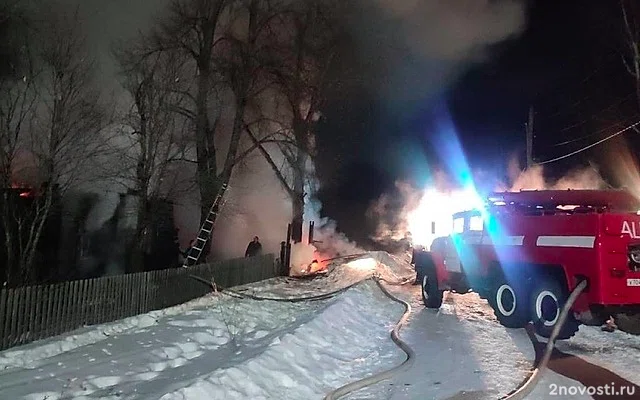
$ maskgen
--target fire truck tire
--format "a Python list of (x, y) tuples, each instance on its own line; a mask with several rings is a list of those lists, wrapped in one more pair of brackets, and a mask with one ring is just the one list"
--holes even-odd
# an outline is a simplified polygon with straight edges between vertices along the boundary
[(494, 313), (500, 324), (508, 328), (523, 328), (529, 321), (526, 293), (524, 293), (524, 289), (519, 288), (514, 285), (509, 283), (501, 274), (496, 279), (492, 290), (486, 295), (489, 303), (493, 309)]
[(429, 270), (422, 276), (421, 285), (422, 289), (421, 291), (423, 300), (425, 307), (437, 309), (441, 307), (443, 299), (443, 291), (438, 289), (438, 284), (436, 275), (434, 270)]
[[(530, 297), (530, 316), (537, 334), (545, 338), (549, 338), (559, 317), (563, 307), (567, 300), (568, 294), (561, 284), (556, 279), (550, 278), (539, 278), (534, 284)], [(579, 330), (580, 322), (576, 320), (572, 313), (569, 313), (557, 337), (558, 340), (565, 340), (571, 338)]]
[(633, 314), (619, 313), (614, 315), (614, 321), (617, 327), (622, 331), (631, 334), (636, 335), (640, 335), (640, 314)]

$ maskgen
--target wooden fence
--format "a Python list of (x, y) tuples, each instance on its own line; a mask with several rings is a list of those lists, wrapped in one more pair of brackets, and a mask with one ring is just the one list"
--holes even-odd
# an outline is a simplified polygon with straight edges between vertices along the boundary
[(104, 323), (180, 304), (204, 295), (211, 289), (188, 275), (198, 276), (209, 281), (213, 278), (221, 287), (229, 287), (259, 281), (277, 276), (279, 271), (272, 254), (249, 258), (234, 259), (212, 264), (203, 264), (185, 268), (170, 269), (66, 282), (50, 285), (31, 286), (12, 289), (1, 289), (0, 294), (0, 350), (28, 343), (33, 341), (58, 335), (84, 326)]

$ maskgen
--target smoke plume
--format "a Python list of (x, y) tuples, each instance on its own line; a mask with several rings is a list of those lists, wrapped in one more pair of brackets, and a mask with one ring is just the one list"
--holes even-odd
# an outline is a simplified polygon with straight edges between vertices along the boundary
[(624, 187), (632, 193), (635, 197), (640, 199), (640, 166), (636, 157), (632, 152), (633, 148), (626, 138), (619, 137), (611, 141), (611, 142), (603, 154), (603, 165), (615, 166), (609, 170), (613, 179), (619, 186)]
[(376, 231), (372, 237), (375, 242), (386, 248), (392, 247), (403, 239), (407, 238), (410, 231), (407, 216), (409, 212), (416, 209), (419, 205), (423, 193), (410, 183), (402, 181), (395, 182), (395, 189), (393, 193), (385, 193), (376, 201), (372, 203), (366, 212), (367, 218), (379, 221)]
[(457, 62), (482, 60), (487, 56), (486, 47), (500, 42), (520, 33), (525, 24), (524, 3), (519, 1), (461, 0), (375, 0), (375, 3), (391, 17), (397, 21), (401, 21), (406, 45), (412, 48), (421, 55), (434, 59), (449, 60)]
[(495, 190), (500, 191), (541, 190), (559, 190), (574, 189), (578, 190), (595, 189), (602, 189), (609, 186), (603, 179), (600, 173), (595, 165), (585, 168), (576, 168), (571, 170), (559, 179), (552, 180), (545, 178), (543, 165), (536, 165), (528, 169), (521, 169), (517, 156), (513, 156), (510, 160), (508, 166), (509, 182), (499, 185)]
[(361, 2), (350, 18), (348, 25), (353, 29), (352, 33), (359, 45), (362, 57), (367, 59), (365, 65), (376, 64), (372, 67), (381, 75), (376, 82), (381, 95), (389, 103), (410, 101), (436, 95), (448, 86), (471, 65), (488, 59), (494, 46), (519, 35), (525, 29), (526, 9), (524, 1), (461, 0), (377, 0)]
[[(338, 231), (336, 221), (321, 216), (322, 205), (315, 195), (317, 192), (311, 192), (312, 196), (307, 201), (305, 206), (305, 221), (314, 221), (313, 244), (321, 255), (326, 258), (330, 258), (362, 253), (363, 251), (356, 243), (352, 241), (343, 233)], [(308, 234), (308, 224), (305, 228), (305, 234)]]
[[(242, 257), (249, 242), (254, 236), (258, 236), (263, 247), (263, 252), (279, 254), (280, 242), (286, 241), (287, 225), (292, 216), (291, 201), (271, 168), (264, 159), (262, 155), (256, 152), (236, 168), (228, 189), (223, 207), (212, 238), (212, 250), (215, 257), (225, 258)], [(282, 161), (277, 152), (271, 151), (272, 157), (282, 165)], [(188, 229), (193, 232), (193, 228), (197, 228), (197, 222)], [(190, 212), (197, 214), (199, 209), (195, 207)]]
[[(313, 165), (309, 165), (310, 178), (307, 187), (308, 196), (305, 203), (305, 224), (303, 228), (303, 237), (312, 239), (311, 243), (298, 243), (293, 245), (291, 249), (291, 275), (296, 276), (312, 273), (316, 269), (322, 268), (324, 262), (337, 257), (359, 254), (365, 252), (357, 244), (348, 239), (346, 235), (338, 231), (336, 222), (326, 217), (321, 217), (322, 206), (316, 195), (318, 188), (318, 181), (315, 177)], [(314, 221), (313, 237), (310, 237), (310, 221)]]

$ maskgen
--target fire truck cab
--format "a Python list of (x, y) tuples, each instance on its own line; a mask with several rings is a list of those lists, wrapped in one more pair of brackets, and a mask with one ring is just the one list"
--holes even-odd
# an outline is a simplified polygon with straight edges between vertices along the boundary
[(499, 322), (505, 327), (521, 328), (531, 321), (539, 335), (549, 337), (569, 294), (584, 279), (588, 286), (577, 299), (560, 332), (559, 339), (567, 339), (574, 335), (581, 324), (600, 325), (612, 316), (619, 328), (628, 332), (640, 334), (640, 214), (640, 202), (626, 190), (551, 190), (493, 193), (487, 199), (483, 209), (469, 210), (453, 215), (453, 230), (450, 236), (435, 238), (429, 251), (415, 250), (414, 261), (425, 307), (440, 308), (444, 290), (460, 293), (475, 292), (490, 303)]

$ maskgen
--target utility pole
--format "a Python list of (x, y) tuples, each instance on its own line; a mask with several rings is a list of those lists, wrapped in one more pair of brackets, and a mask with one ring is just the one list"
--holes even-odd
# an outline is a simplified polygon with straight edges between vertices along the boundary
[(530, 106), (529, 111), (528, 121), (526, 125), (526, 168), (528, 169), (532, 167), (534, 162), (533, 161), (533, 132), (534, 114), (534, 110), (533, 106)]

